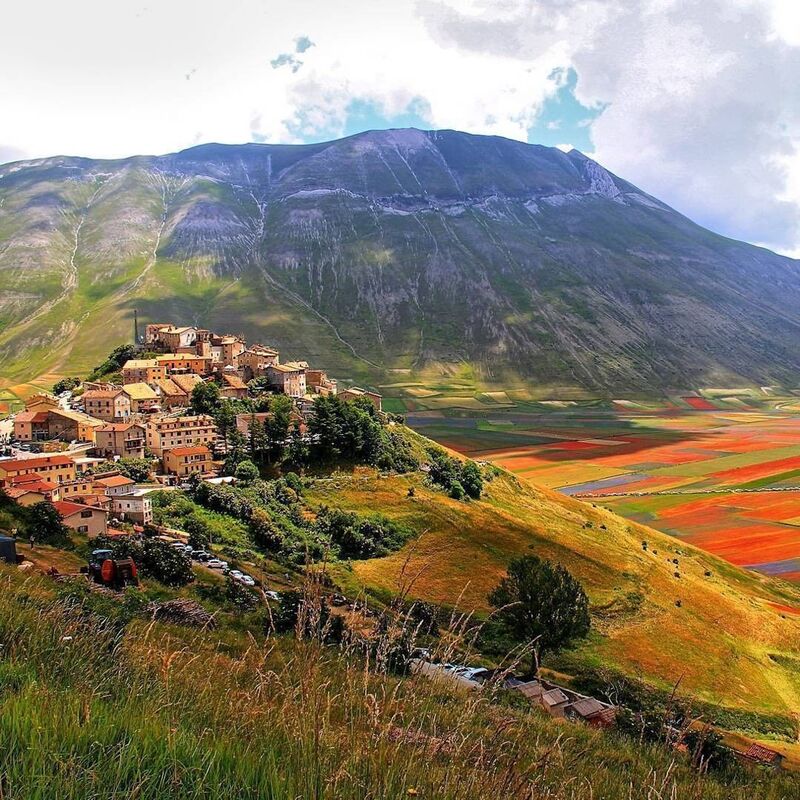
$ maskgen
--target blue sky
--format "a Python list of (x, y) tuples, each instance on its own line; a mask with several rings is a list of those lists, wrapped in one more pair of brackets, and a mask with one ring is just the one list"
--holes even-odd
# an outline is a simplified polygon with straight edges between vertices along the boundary
[[(578, 76), (573, 68), (553, 72), (553, 80), (558, 86), (557, 92), (544, 101), (533, 125), (528, 129), (526, 140), (531, 143), (540, 144), (553, 147), (570, 145), (584, 152), (592, 152), (591, 124), (606, 106), (589, 107), (582, 105), (574, 95)], [(423, 97), (413, 98), (405, 110), (395, 114), (387, 114), (379, 102), (370, 99), (354, 98), (347, 106), (343, 124), (332, 124), (326, 129), (316, 129), (312, 132), (305, 132), (302, 120), (291, 128), (299, 140), (306, 142), (333, 139), (343, 135), (347, 136), (367, 130), (412, 127), (427, 129), (433, 127), (429, 107)]]

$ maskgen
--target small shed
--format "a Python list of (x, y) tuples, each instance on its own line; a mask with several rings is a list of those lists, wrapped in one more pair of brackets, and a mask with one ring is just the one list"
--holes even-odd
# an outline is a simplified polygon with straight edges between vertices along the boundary
[(542, 685), (538, 680), (532, 680), (526, 683), (522, 683), (514, 687), (517, 691), (521, 692), (527, 699), (538, 701), (546, 691)]
[(552, 716), (557, 717), (564, 717), (566, 707), (570, 701), (569, 697), (560, 689), (555, 688), (541, 694), (541, 702), (546, 711)]
[(616, 715), (616, 711), (613, 707), (603, 703), (592, 697), (582, 697), (565, 708), (565, 716), (569, 719), (575, 721), (583, 721), (595, 727), (610, 727), (614, 723)]
[(17, 564), (16, 540), (12, 537), (6, 536), (0, 534), (0, 561), (5, 561), (12, 564)]
[(746, 760), (776, 769), (780, 769), (784, 760), (784, 756), (780, 753), (764, 746), (753, 743), (743, 755)]

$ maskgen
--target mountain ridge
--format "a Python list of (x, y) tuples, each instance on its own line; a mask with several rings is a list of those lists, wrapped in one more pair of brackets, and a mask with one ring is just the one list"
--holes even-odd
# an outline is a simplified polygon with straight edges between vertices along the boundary
[(178, 319), (220, 329), (226, 325), (287, 348), (300, 347), (345, 376), (378, 381), (391, 371), (455, 373), (466, 363), (487, 383), (518, 381), (604, 393), (658, 392), (697, 385), (800, 383), (800, 357), (794, 344), (800, 334), (800, 262), (711, 233), (582, 154), (507, 139), (441, 131), (395, 128), (309, 145), (203, 144), (172, 154), (101, 160), (64, 156), (0, 165), (0, 274), (8, 288), (0, 300), (0, 375), (11, 381), (31, 370), (55, 374), (87, 367), (99, 356), (90, 325), (101, 325), (116, 343), (129, 338), (133, 306), (144, 319)]

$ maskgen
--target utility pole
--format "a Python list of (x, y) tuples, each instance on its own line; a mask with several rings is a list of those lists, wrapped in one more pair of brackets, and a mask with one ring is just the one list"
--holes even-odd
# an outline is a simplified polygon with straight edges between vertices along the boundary
[(139, 345), (139, 341), (138, 318), (138, 310), (134, 308), (134, 343), (137, 347)]

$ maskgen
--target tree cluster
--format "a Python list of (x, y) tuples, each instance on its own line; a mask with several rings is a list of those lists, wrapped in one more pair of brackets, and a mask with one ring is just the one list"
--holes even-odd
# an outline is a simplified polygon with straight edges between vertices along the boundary
[(139, 357), (144, 357), (144, 355), (140, 355), (136, 346), (132, 344), (123, 344), (113, 349), (104, 362), (96, 367), (89, 376), (89, 381), (98, 380), (119, 372), (127, 361)]
[(54, 384), (52, 391), (57, 395), (67, 391), (70, 391), (81, 385), (81, 379), (77, 377), (65, 377)]
[(308, 428), (310, 436), (308, 459), (313, 462), (322, 463), (343, 462), (367, 464), (400, 472), (405, 472), (418, 467), (418, 463), (405, 439), (387, 429), (374, 406), (367, 398), (358, 398), (354, 401), (344, 401), (334, 395), (316, 399)]
[(479, 499), (483, 489), (483, 477), (480, 467), (473, 461), (462, 462), (449, 456), (445, 451), (437, 447), (429, 447), (428, 452), (430, 459), (428, 478), (430, 482), (447, 492), (450, 497), (459, 500), (466, 498)]

